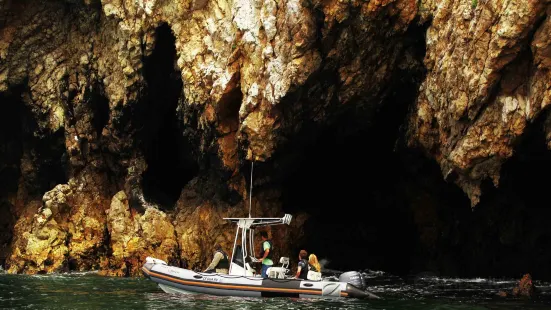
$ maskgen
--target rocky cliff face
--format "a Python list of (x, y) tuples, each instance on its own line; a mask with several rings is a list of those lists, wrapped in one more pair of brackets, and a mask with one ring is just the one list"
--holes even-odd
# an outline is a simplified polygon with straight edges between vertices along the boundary
[[(270, 232), (281, 241), (280, 249), (283, 254), (300, 245), (309, 208), (285, 204), (294, 172), (314, 156), (307, 150), (333, 130), (335, 139), (349, 137), (351, 132), (374, 132), (381, 117), (389, 117), (390, 149), (396, 137), (438, 162), (444, 179), (455, 182), (468, 196), (473, 206), (479, 202), (485, 178), (499, 186), (500, 170), (532, 121), (544, 114), (549, 98), (549, 22), (547, 1), (432, 1), (428, 0), (302, 1), (100, 0), (0, 1), (0, 112), (0, 211), (7, 216), (0, 222), (10, 273), (100, 269), (104, 274), (138, 274), (141, 263), (149, 254), (189, 268), (205, 267), (214, 242), (220, 242), (229, 250), (233, 235), (222, 217), (247, 215), (249, 161), (256, 161), (253, 214), (275, 216), (291, 209), (296, 214), (293, 227)], [(411, 207), (419, 229), (435, 221), (434, 210), (419, 202)], [(379, 146), (359, 140), (349, 142), (366, 146), (375, 154)], [(422, 240), (431, 240), (437, 232), (428, 232)]]
[(432, 23), (427, 32), (427, 52), (424, 62), (429, 73), (422, 85), (409, 123), (410, 137), (413, 143), (418, 143), (439, 162), (445, 178), (453, 179), (469, 196), (473, 205), (478, 204), (481, 193), (480, 186), (483, 180), (490, 179), (497, 188), (499, 184), (500, 170), (504, 162), (513, 155), (513, 148), (528, 125), (539, 116), (549, 103), (549, 34), (548, 1), (445, 1), (441, 2), (421, 1), (421, 6), (430, 12)]

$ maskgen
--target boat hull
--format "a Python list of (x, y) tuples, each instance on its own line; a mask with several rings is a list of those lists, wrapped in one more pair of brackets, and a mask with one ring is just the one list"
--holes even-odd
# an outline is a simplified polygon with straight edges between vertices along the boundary
[(186, 293), (186, 292), (207, 294), (221, 296), (258, 297), (282, 297), (305, 298), (335, 298), (344, 297), (367, 298), (379, 298), (368, 292), (363, 291), (348, 283), (327, 281), (313, 281), (293, 279), (264, 279), (260, 277), (250, 277), (230, 275), (199, 273), (189, 270), (161, 264), (146, 263), (142, 269), (145, 276), (157, 283), (166, 293)]

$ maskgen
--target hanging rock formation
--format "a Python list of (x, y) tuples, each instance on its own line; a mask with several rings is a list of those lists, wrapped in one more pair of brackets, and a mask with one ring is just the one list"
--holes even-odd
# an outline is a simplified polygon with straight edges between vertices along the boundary
[(455, 181), (469, 196), (473, 206), (478, 203), (481, 194), (480, 185), (483, 180), (490, 179), (495, 186), (499, 185), (500, 167), (513, 154), (513, 147), (527, 127), (550, 103), (549, 47), (549, 34), (551, 22), (548, 16), (549, 1), (420, 1), (424, 18), (433, 18), (427, 33), (427, 51), (424, 62), (428, 71), (427, 76), (421, 87), (414, 110), (409, 121), (409, 134), (412, 145), (419, 144), (440, 163), (444, 177)]

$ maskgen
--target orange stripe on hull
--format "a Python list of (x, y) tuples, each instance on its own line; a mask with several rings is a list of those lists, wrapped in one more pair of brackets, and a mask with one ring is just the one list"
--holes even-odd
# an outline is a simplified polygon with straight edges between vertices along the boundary
[[(168, 276), (152, 271), (148, 270), (142, 266), (142, 270), (149, 275), (154, 274), (155, 278), (156, 277), (186, 285), (218, 288), (221, 289), (232, 289), (254, 291), (264, 291), (279, 292), (294, 293), (303, 294), (318, 295), (322, 295), (322, 292), (319, 290), (303, 290), (280, 288), (271, 288), (241, 285), (238, 286), (236, 285), (209, 283), (194, 281), (188, 281)], [(342, 298), (348, 296), (348, 293), (342, 292), (340, 294)]]

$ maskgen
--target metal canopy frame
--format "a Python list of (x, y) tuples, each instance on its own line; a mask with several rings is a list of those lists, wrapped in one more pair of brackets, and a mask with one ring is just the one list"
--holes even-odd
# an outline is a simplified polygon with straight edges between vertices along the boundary
[(244, 227), (253, 229), (257, 227), (269, 226), (276, 225), (281, 225), (285, 224), (289, 225), (292, 219), (292, 215), (286, 214), (281, 218), (224, 218), (224, 220), (228, 220), (232, 223), (237, 223), (238, 227)]
[(251, 163), (251, 178), (249, 194), (249, 217), (245, 218), (224, 218), (224, 220), (228, 220), (232, 223), (237, 224), (237, 228), (233, 247), (229, 273), (231, 273), (234, 262), (234, 256), (236, 249), (237, 241), (241, 229), (241, 248), (243, 263), (244, 276), (246, 276), (247, 270), (247, 263), (245, 258), (250, 254), (252, 258), (256, 261), (254, 250), (254, 229), (258, 227), (288, 224), (289, 225), (292, 219), (292, 215), (286, 214), (281, 218), (251, 218), (252, 202), (253, 176), (254, 162), (253, 160)]
[(247, 269), (246, 267), (247, 263), (245, 257), (250, 256), (255, 259), (254, 244), (254, 235), (253, 230), (258, 227), (278, 225), (289, 225), (292, 219), (292, 215), (286, 214), (281, 218), (223, 218), (233, 223), (237, 224), (237, 228), (233, 247), (229, 273), (231, 274), (232, 266), (234, 259), (233, 255), (237, 253), (235, 253), (238, 238), (241, 230), (241, 252), (242, 252), (244, 276), (246, 276)]

